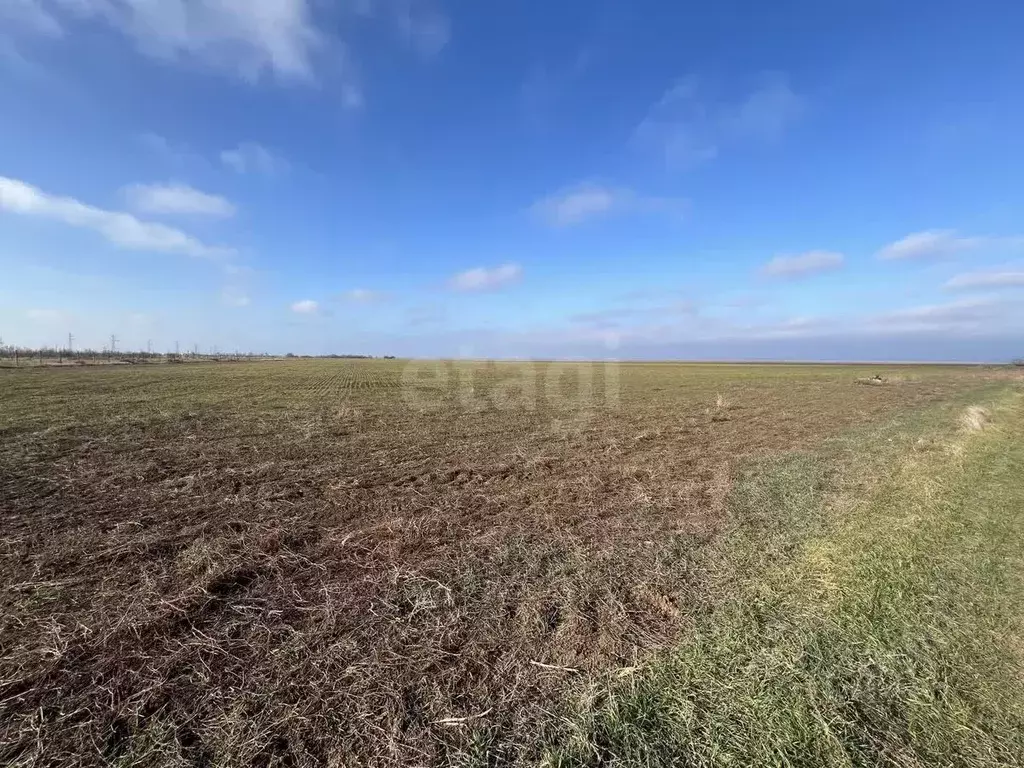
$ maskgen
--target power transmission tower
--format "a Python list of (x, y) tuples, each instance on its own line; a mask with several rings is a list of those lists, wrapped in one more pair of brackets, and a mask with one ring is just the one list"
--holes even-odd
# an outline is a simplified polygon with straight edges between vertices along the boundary
[(74, 339), (73, 335), (69, 331), (67, 338), (67, 348), (69, 355), (73, 350), (73, 343)]
[(151, 340), (147, 340), (147, 354), (151, 354)]
[(110, 350), (112, 355), (116, 350), (116, 345), (119, 340), (114, 334), (111, 334), (110, 339)]
[(175, 342), (175, 357), (180, 356), (180, 351), (179, 342), (177, 339)]

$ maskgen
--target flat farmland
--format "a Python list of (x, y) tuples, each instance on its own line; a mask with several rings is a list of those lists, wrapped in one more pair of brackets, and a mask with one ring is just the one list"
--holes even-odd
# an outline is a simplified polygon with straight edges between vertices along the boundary
[[(15, 765), (233, 765), (629, 764), (624, 750), (590, 734), (587, 748), (566, 748), (580, 739), (579, 704), (607, 679), (618, 679), (703, 630), (720, 605), (737, 599), (723, 573), (742, 571), (731, 541), (783, 541), (776, 554), (785, 559), (798, 538), (769, 513), (807, 495), (824, 497), (838, 484), (839, 463), (811, 473), (783, 494), (766, 491), (755, 514), (742, 496), (744, 472), (825, 454), (849, 465), (850, 439), (868, 467), (889, 466), (873, 455), (923, 444), (933, 419), (957, 425), (953, 410), (1000, 396), (1020, 386), (1008, 370), (933, 366), (750, 365), (295, 360), (0, 371), (0, 763)], [(846, 471), (851, 488), (863, 480)]]

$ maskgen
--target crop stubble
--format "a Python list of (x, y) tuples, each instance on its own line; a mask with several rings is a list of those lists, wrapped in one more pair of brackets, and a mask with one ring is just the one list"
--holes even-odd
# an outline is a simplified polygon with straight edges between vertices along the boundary
[(629, 666), (697, 622), (710, 601), (704, 552), (723, 528), (731, 471), (743, 457), (807, 447), (844, 429), (982, 385), (989, 373), (957, 368), (907, 368), (891, 386), (856, 387), (855, 380), (878, 370), (836, 366), (588, 365), (299, 361), (0, 373), (0, 509), (4, 525), (0, 549), (0, 760), (7, 762), (275, 765), (458, 762), (484, 737), (492, 757), (523, 760), (567, 689), (593, 672)]

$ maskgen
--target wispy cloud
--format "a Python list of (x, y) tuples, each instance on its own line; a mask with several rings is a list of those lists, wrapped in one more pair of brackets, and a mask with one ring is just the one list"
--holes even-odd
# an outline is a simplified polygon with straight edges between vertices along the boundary
[(947, 281), (944, 287), (951, 290), (963, 289), (1024, 287), (1024, 271), (985, 271), (959, 274)]
[(568, 90), (584, 75), (590, 66), (594, 56), (590, 48), (583, 48), (576, 52), (569, 60), (558, 66), (535, 65), (531, 72), (520, 88), (520, 99), (525, 119), (533, 128), (542, 128), (547, 122)]
[(996, 319), (1006, 307), (1005, 302), (996, 297), (988, 296), (978, 296), (945, 303), (919, 306), (882, 313), (866, 318), (867, 325), (884, 329), (889, 332), (906, 331), (957, 331), (983, 329), (992, 331)]
[(319, 304), (316, 300), (309, 299), (294, 302), (291, 306), (292, 311), (299, 314), (314, 314), (318, 312), (319, 308)]
[(712, 160), (727, 146), (751, 141), (770, 142), (780, 139), (786, 131), (805, 111), (805, 100), (791, 88), (786, 77), (778, 72), (763, 75), (759, 85), (745, 96), (735, 101), (714, 100), (707, 95), (704, 83), (694, 76), (682, 78), (669, 88), (635, 130), (634, 139), (638, 143), (660, 152), (669, 168), (687, 169)]
[(36, 33), (58, 38), (62, 33), (61, 26), (55, 17), (43, 7), (39, 0), (5, 0), (0, 5), (0, 20), (6, 19), (9, 23), (22, 25)]
[(568, 318), (570, 322), (597, 328), (617, 328), (623, 320), (627, 320), (644, 314), (644, 310), (632, 307), (613, 307), (607, 309), (573, 314)]
[(236, 308), (245, 307), (251, 304), (250, 288), (252, 280), (256, 273), (253, 269), (246, 266), (228, 263), (223, 265), (223, 272), (225, 281), (221, 294), (221, 303), (226, 306)]
[(143, 221), (128, 213), (106, 210), (86, 204), (72, 198), (52, 195), (19, 180), (0, 177), (0, 211), (55, 220), (70, 226), (90, 229), (99, 233), (113, 244), (126, 249), (159, 252), (197, 257), (214, 258), (232, 256), (234, 251), (228, 248), (207, 245), (178, 229), (158, 223)]
[(428, 57), (438, 53), (451, 38), (451, 23), (433, 0), (347, 0), (338, 4), (316, 0), (0, 0), (0, 29), (12, 37), (15, 33), (58, 38), (75, 36), (89, 24), (107, 26), (132, 43), (140, 53), (163, 62), (182, 64), (191, 68), (201, 67), (254, 83), (269, 77), (284, 83), (327, 84), (346, 108), (359, 108), (364, 102), (357, 64), (351, 57), (352, 47), (342, 31), (353, 26), (345, 16), (377, 17), (400, 36), (406, 45)]
[(696, 303), (690, 300), (683, 299), (653, 306), (643, 305), (619, 306), (574, 314), (567, 319), (572, 323), (592, 330), (614, 330), (627, 331), (631, 329), (656, 327), (660, 328), (669, 326), (677, 327), (681, 324), (692, 325), (700, 319), (701, 309)]
[(941, 230), (929, 230), (913, 233), (878, 250), (877, 257), (883, 260), (913, 260), (936, 259), (951, 257), (961, 253), (978, 250), (1003, 251), (1024, 248), (1024, 236), (963, 236), (951, 228)]
[(976, 248), (985, 243), (985, 238), (975, 237), (962, 237), (954, 230), (928, 230), (910, 234), (883, 247), (877, 254), (878, 258), (884, 260), (910, 260), (947, 257), (958, 253)]
[(779, 140), (790, 126), (804, 113), (806, 106), (804, 98), (793, 91), (786, 78), (778, 73), (764, 76), (763, 82), (736, 105), (725, 108), (721, 119), (724, 135), (729, 138), (770, 142)]
[(424, 56), (433, 56), (440, 52), (447, 44), (451, 37), (451, 24), (448, 18), (433, 0), (350, 0), (347, 4), (350, 12), (366, 18), (378, 17), (383, 19), (394, 27), (408, 46)]
[(47, 5), (41, 0), (14, 0), (14, 5), (28, 10), (22, 13), (39, 27), (66, 32), (78, 21), (91, 20), (105, 23), (132, 39), (142, 53), (167, 60), (188, 58), (213, 68), (223, 70), (250, 80), (258, 79), (265, 71), (286, 79), (312, 79), (314, 71), (313, 58), (329, 42), (314, 23), (311, 3), (306, 0), (250, 0), (244, 3), (219, 0), (161, 0), (155, 3), (136, 0), (63, 0)]
[(126, 188), (125, 193), (130, 206), (138, 212), (154, 214), (171, 214), (200, 215), (223, 218), (234, 216), (237, 210), (233, 204), (223, 197), (202, 192), (186, 185), (176, 184), (156, 184), (148, 185), (138, 184)]
[(582, 185), (574, 189), (553, 195), (539, 201), (532, 206), (534, 213), (548, 223), (557, 226), (567, 226), (581, 223), (590, 218), (610, 212), (616, 206), (619, 193), (615, 190), (596, 185)]
[(362, 288), (355, 288), (342, 293), (340, 298), (344, 301), (356, 304), (370, 304), (383, 301), (387, 298), (387, 294), (381, 291)]
[(683, 216), (689, 208), (689, 202), (681, 198), (643, 196), (630, 189), (612, 187), (590, 182), (585, 182), (539, 200), (531, 206), (532, 213), (550, 226), (563, 227), (578, 225), (595, 218), (610, 215), (633, 213), (662, 214), (674, 216)]
[[(570, 326), (559, 331), (566, 337), (598, 339), (604, 334), (614, 333), (620, 342), (633, 345), (651, 343), (661, 344), (724, 341), (789, 340), (835, 338), (879, 340), (881, 351), (887, 338), (965, 338), (988, 334), (1020, 334), (1024, 327), (1024, 311), (1014, 303), (991, 296), (974, 296), (951, 302), (901, 308), (866, 314), (841, 313), (816, 316), (774, 316), (758, 317), (721, 315), (714, 306), (702, 309), (694, 307), (688, 312), (666, 307), (616, 307), (570, 316)], [(818, 355), (836, 355), (823, 346)]]
[(797, 316), (766, 324), (760, 328), (755, 328), (751, 335), (756, 338), (796, 338), (819, 335), (834, 328), (834, 321), (829, 318), (813, 316)]
[(252, 142), (244, 142), (232, 149), (225, 150), (220, 153), (220, 160), (227, 167), (239, 174), (256, 173), (271, 176), (286, 173), (291, 166), (284, 158), (280, 157), (260, 144)]
[(396, 7), (396, 20), (399, 30), (410, 46), (423, 55), (432, 56), (441, 51), (450, 40), (451, 30), (449, 19), (435, 7), (429, 4), (412, 0), (407, 0)]
[(508, 263), (492, 268), (479, 267), (456, 274), (450, 281), (450, 287), (454, 290), (464, 292), (473, 292), (494, 290), (508, 286), (517, 282), (521, 279), (523, 271), (520, 265), (513, 263)]
[(205, 164), (205, 159), (185, 146), (176, 144), (163, 135), (152, 132), (146, 132), (137, 136), (137, 140), (145, 148), (170, 164), (176, 166), (183, 166), (187, 164)]
[(764, 265), (759, 271), (762, 276), (773, 278), (793, 278), (807, 276), (837, 269), (843, 266), (845, 259), (842, 253), (820, 250), (814, 250), (802, 254), (777, 256)]
[(426, 326), (444, 322), (447, 318), (447, 311), (444, 306), (437, 304), (432, 304), (413, 307), (406, 310), (405, 315), (405, 320), (406, 324), (412, 327)]
[(26, 316), (30, 321), (47, 324), (57, 324), (66, 322), (70, 317), (68, 313), (62, 310), (47, 308), (33, 308), (26, 311)]
[(221, 298), (223, 305), (230, 307), (239, 308), (249, 306), (251, 302), (249, 295), (241, 288), (236, 286), (226, 286), (222, 291)]

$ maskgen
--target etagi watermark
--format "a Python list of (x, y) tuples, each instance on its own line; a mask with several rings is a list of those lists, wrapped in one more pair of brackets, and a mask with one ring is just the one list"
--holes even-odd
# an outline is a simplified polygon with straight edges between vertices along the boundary
[(616, 360), (568, 362), (522, 361), (481, 361), (458, 359), (459, 360), (409, 361), (403, 368), (401, 379), (401, 395), (405, 406), (418, 413), (458, 412), (475, 413), (490, 411), (505, 412), (571, 411), (578, 415), (618, 407), (621, 394), (621, 363)]

